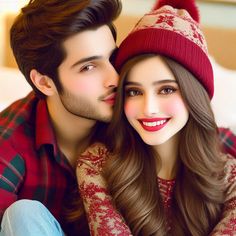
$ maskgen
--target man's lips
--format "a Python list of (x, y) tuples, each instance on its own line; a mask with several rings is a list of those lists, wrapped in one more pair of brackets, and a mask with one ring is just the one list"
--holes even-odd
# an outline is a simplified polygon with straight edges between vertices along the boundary
[(147, 131), (152, 132), (153, 132), (157, 131), (161, 129), (167, 124), (170, 119), (171, 118), (154, 118), (150, 119), (140, 119), (138, 120), (143, 128)]
[(115, 101), (116, 93), (113, 93), (107, 96), (103, 99), (101, 100), (111, 105), (113, 105)]

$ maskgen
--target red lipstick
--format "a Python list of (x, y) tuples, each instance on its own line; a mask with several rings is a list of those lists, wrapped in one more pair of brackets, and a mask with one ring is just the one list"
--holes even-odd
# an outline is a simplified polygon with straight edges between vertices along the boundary
[(140, 119), (138, 120), (143, 128), (145, 128), (143, 129), (150, 132), (154, 132), (157, 131), (161, 129), (166, 125), (169, 120), (169, 118), (153, 118), (151, 119)]

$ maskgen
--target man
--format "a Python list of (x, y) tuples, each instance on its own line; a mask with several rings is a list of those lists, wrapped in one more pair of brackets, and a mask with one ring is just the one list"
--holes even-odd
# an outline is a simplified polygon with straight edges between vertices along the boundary
[[(64, 235), (63, 231), (68, 235), (86, 235), (87, 225), (81, 222), (76, 226), (68, 224), (63, 213), (72, 197), (72, 193), (77, 191), (77, 185), (74, 170), (78, 156), (90, 143), (92, 138), (98, 138), (96, 130), (111, 118), (115, 94), (113, 89), (117, 86), (118, 76), (110, 61), (116, 47), (115, 43), (116, 33), (111, 22), (118, 16), (121, 10), (121, 4), (119, 0), (73, 0), (69, 1), (57, 0), (31, 0), (28, 5), (24, 7), (11, 28), (11, 45), (19, 68), (34, 90), (27, 97), (14, 103), (0, 114), (0, 217), (3, 217), (0, 235), (35, 235)], [(30, 214), (36, 218), (38, 222), (25, 220), (24, 214)], [(37, 200), (37, 202), (24, 200), (17, 201), (21, 199)], [(45, 212), (45, 216), (39, 215), (38, 212)], [(21, 225), (17, 225), (19, 217)], [(45, 222), (52, 225), (45, 226)]]

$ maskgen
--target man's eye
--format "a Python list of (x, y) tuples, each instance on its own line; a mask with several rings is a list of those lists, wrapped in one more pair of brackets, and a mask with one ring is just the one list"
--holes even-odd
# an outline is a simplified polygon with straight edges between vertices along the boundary
[(86, 72), (91, 70), (96, 66), (92, 65), (87, 65), (81, 68), (83, 69), (79, 70), (82, 72)]

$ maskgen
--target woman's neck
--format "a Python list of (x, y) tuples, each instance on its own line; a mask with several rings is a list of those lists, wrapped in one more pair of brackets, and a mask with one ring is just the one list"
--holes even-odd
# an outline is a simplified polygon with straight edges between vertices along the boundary
[(166, 180), (171, 180), (175, 178), (177, 172), (179, 160), (178, 161), (179, 135), (177, 134), (174, 136), (166, 142), (162, 144), (155, 147), (156, 150), (161, 160), (161, 169), (160, 167), (156, 169), (159, 169), (158, 173), (158, 177), (159, 177)]

